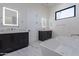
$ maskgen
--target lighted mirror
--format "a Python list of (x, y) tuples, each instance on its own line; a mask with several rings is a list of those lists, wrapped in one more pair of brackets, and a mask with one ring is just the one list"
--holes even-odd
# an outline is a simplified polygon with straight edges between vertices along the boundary
[(3, 25), (12, 26), (18, 26), (18, 11), (10, 8), (3, 7)]
[(46, 23), (47, 25), (46, 18), (42, 17), (41, 21), (42, 27), (42, 28), (46, 28)]

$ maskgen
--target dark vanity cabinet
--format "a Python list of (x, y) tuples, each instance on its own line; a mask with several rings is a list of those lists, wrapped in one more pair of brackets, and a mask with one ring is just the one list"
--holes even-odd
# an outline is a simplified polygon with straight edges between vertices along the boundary
[(39, 31), (38, 36), (39, 36), (39, 40), (42, 41), (48, 40), (48, 39), (52, 38), (52, 31)]
[(0, 34), (0, 55), (3, 54), (7, 53), (20, 49), (28, 46), (29, 44), (29, 33), (27, 32), (23, 32), (19, 33), (12, 33), (4, 34)]

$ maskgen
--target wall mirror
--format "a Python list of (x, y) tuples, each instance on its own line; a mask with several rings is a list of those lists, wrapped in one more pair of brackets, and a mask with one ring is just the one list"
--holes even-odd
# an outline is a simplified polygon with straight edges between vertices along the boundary
[(12, 26), (18, 26), (18, 11), (10, 8), (3, 7), (3, 25)]
[(41, 22), (42, 28), (46, 28), (47, 24), (46, 18), (42, 17)]

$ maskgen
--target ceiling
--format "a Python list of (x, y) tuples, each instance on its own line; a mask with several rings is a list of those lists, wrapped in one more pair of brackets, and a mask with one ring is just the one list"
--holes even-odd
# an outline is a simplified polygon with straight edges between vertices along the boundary
[(41, 4), (47, 7), (52, 7), (58, 5), (60, 3), (43, 3)]

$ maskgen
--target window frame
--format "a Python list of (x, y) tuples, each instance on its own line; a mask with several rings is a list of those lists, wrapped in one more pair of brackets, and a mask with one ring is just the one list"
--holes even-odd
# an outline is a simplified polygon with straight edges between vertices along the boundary
[[(59, 20), (67, 18), (76, 17), (76, 5), (74, 5), (69, 7), (68, 7), (61, 10), (55, 12), (55, 20)], [(67, 17), (59, 19), (57, 19), (57, 13), (65, 10), (70, 9), (70, 8), (74, 8), (74, 16)]]

